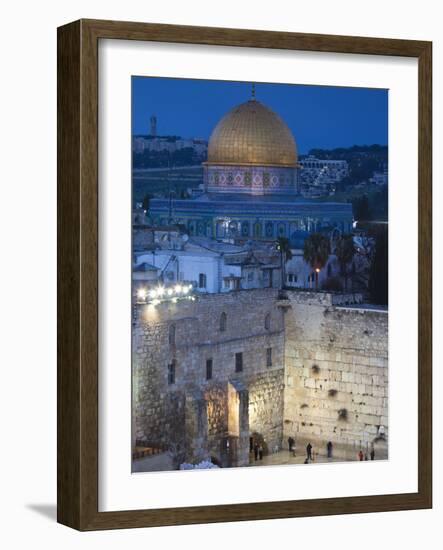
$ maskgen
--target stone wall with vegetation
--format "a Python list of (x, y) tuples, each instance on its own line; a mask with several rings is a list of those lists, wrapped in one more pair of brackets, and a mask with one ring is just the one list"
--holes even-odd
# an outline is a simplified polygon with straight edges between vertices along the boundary
[(362, 306), (334, 305), (334, 300), (323, 294), (289, 293), (290, 306), (287, 311), (285, 321), (285, 374), (284, 431), (285, 441), (290, 435), (304, 442), (310, 440), (315, 445), (331, 441), (337, 450), (369, 450), (373, 444), (387, 444), (379, 435), (388, 435), (388, 311), (366, 309)]

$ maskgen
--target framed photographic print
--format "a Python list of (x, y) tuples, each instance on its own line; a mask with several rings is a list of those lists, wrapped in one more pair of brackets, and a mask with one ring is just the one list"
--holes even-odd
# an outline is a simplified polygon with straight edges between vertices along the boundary
[(105, 529), (428, 508), (432, 506), (431, 239), (431, 42), (83, 20), (58, 28), (58, 521), (80, 530)]

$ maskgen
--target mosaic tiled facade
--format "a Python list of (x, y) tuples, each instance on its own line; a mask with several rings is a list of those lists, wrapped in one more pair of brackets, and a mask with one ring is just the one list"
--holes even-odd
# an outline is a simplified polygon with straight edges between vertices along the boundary
[(210, 193), (241, 193), (249, 195), (284, 194), (297, 194), (297, 172), (294, 168), (280, 167), (231, 166), (215, 165), (206, 165), (204, 171), (204, 183), (206, 191)]

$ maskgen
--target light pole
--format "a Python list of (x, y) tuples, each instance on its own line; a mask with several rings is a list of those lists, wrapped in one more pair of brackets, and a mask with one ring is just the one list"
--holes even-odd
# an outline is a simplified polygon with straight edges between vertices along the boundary
[(318, 268), (315, 268), (315, 282), (316, 290), (318, 290), (318, 284), (319, 278), (320, 268), (316, 267)]

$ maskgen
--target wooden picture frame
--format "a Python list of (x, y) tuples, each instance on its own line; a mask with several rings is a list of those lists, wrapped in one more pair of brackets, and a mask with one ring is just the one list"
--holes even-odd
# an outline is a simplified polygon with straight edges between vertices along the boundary
[[(372, 38), (322, 35), (92, 20), (80, 20), (58, 28), (58, 522), (80, 530), (92, 530), (311, 516), (430, 508), (432, 504), (432, 400), (431, 343), (432, 223), (431, 214), (432, 126), (432, 46), (431, 42)], [(98, 186), (98, 44), (100, 39), (132, 40), (245, 47), (410, 57), (418, 58), (419, 76), (418, 165), (419, 264), (418, 451), (418, 489), (416, 493), (290, 501), (109, 512), (98, 512)]]

